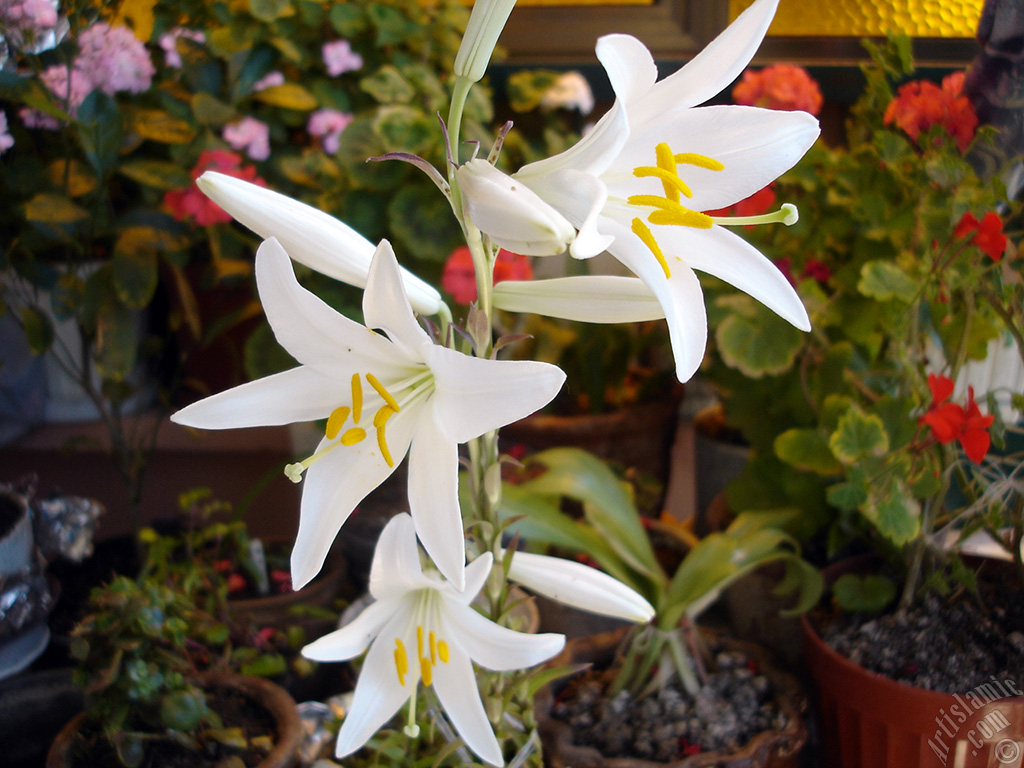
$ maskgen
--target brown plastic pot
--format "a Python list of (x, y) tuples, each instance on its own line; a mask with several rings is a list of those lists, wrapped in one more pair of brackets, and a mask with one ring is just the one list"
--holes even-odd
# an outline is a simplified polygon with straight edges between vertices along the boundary
[[(800, 752), (807, 740), (807, 731), (804, 715), (806, 700), (799, 683), (791, 676), (778, 670), (771, 665), (764, 650), (753, 644), (722, 638), (728, 649), (742, 651), (756, 660), (762, 673), (769, 678), (776, 693), (776, 702), (787, 717), (788, 725), (783, 731), (769, 731), (758, 734), (739, 750), (733, 753), (705, 752), (667, 763), (627, 757), (606, 757), (595, 748), (573, 744), (573, 733), (568, 724), (550, 716), (555, 694), (550, 685), (543, 688), (536, 698), (536, 711), (544, 752), (545, 765), (552, 768), (797, 768), (800, 764)], [(614, 631), (570, 640), (561, 654), (547, 663), (551, 666), (558, 667), (581, 663), (608, 664), (629, 628), (624, 627)]]
[[(304, 739), (304, 730), (295, 701), (283, 688), (265, 679), (224, 673), (204, 675), (202, 684), (212, 686), (230, 686), (250, 697), (261, 705), (270, 715), (275, 723), (276, 736), (273, 748), (254, 768), (290, 768), (297, 763), (298, 753)], [(74, 747), (79, 732), (86, 719), (85, 713), (80, 713), (63, 727), (52, 743), (46, 759), (46, 768), (71, 768), (74, 764)]]
[[(1005, 696), (1006, 692), (1016, 693), (1003, 680), (991, 680), (972, 691), (955, 694), (933, 691), (898, 682), (859, 666), (826, 645), (807, 616), (802, 617), (802, 629), (806, 661), (817, 690), (819, 726), (823, 741), (824, 764), (830, 768), (1021, 768), (1024, 764), (1024, 696)], [(865, 566), (863, 559), (836, 564), (825, 571), (827, 581)], [(1022, 680), (1009, 681), (1019, 690)]]

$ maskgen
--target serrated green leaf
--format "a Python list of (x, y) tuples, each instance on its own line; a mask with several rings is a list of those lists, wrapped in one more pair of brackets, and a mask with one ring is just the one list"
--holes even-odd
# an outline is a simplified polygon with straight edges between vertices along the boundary
[(436, 124), (428, 115), (421, 110), (409, 106), (399, 105), (391, 105), (380, 108), (372, 122), (373, 131), (380, 139), (387, 151), (398, 151), (422, 154), (431, 148), (437, 136)]
[(883, 422), (878, 416), (865, 413), (857, 408), (850, 408), (840, 419), (836, 431), (830, 436), (828, 444), (834, 456), (843, 464), (852, 464), (865, 457), (885, 455), (889, 448), (889, 440)]
[(880, 533), (897, 545), (905, 544), (915, 538), (920, 531), (920, 506), (917, 500), (912, 496), (903, 480), (890, 475), (884, 480), (877, 480), (869, 485), (869, 501), (861, 508), (862, 513), (873, 523)]
[(412, 101), (417, 94), (413, 86), (395, 66), (388, 64), (381, 67), (375, 72), (360, 79), (359, 84), (360, 88), (381, 104), (406, 104)]
[(393, 238), (407, 250), (416, 253), (417, 258), (429, 261), (443, 262), (461, 242), (461, 231), (452, 215), (447, 200), (431, 185), (406, 185), (390, 201), (387, 211)]
[(863, 264), (858, 289), (863, 295), (882, 301), (894, 299), (909, 303), (915, 299), (918, 293), (918, 286), (911, 278), (896, 265), (887, 261), (876, 260)]
[(818, 429), (790, 429), (778, 436), (774, 442), (775, 453), (780, 459), (800, 469), (810, 471), (825, 476), (842, 473), (843, 465), (832, 455), (827, 438)]
[(864, 576), (853, 574), (844, 574), (837, 579), (832, 587), (833, 595), (841, 607), (849, 611), (871, 613), (879, 612), (892, 602), (896, 594), (896, 586), (891, 580), (881, 575), (871, 574)]
[(721, 355), (726, 364), (752, 378), (759, 379), (767, 375), (777, 375), (791, 369), (804, 343), (804, 334), (790, 324), (767, 309), (753, 307), (753, 302), (744, 302), (742, 311), (731, 314), (722, 321), (716, 330), (715, 338)]
[(830, 486), (826, 493), (828, 503), (837, 508), (846, 511), (852, 511), (858, 509), (868, 501), (868, 492), (866, 486), (860, 483), (848, 481)]

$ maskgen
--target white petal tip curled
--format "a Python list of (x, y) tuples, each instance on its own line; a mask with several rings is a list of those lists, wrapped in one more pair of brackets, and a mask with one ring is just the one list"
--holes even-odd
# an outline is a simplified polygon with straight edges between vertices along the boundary
[(799, 219), (799, 215), (797, 207), (793, 204), (787, 203), (782, 205), (782, 210), (784, 214), (782, 221), (786, 226), (791, 226), (797, 223)]

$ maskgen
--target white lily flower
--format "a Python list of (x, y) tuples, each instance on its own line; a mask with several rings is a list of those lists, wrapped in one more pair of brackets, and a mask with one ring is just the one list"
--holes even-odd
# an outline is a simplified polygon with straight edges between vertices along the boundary
[[(264, 239), (275, 237), (294, 260), (330, 277), (360, 288), (365, 288), (371, 260), (376, 250), (374, 244), (339, 220), (316, 208), (261, 186), (217, 172), (207, 171), (196, 182), (201, 191), (243, 225)], [(402, 279), (409, 299), (415, 311), (425, 315), (437, 314), (443, 302), (440, 293), (429, 284), (401, 267)]]
[(511, 560), (507, 574), (509, 580), (554, 600), (590, 612), (636, 622), (648, 622), (655, 616), (655, 609), (642, 595), (606, 573), (581, 563), (561, 558), (517, 551), (510, 554)]
[(494, 243), (515, 253), (528, 256), (548, 256), (563, 253), (576, 236), (575, 229), (561, 214), (542, 200), (524, 184), (516, 182), (484, 159), (474, 159), (457, 168), (458, 183), (464, 194), (466, 213), (475, 226), (487, 233)]
[(256, 279), (264, 309), (279, 343), (301, 364), (295, 368), (247, 383), (192, 404), (172, 416), (172, 421), (192, 427), (219, 429), (284, 424), (328, 418), (325, 436), (312, 457), (286, 468), (290, 478), (298, 482), (305, 471), (298, 535), (291, 559), (292, 579), (298, 589), (319, 572), (335, 536), (356, 505), (389, 476), (408, 451), (409, 459), (409, 505), (420, 539), (443, 574), (461, 590), (464, 578), (465, 554), (462, 520), (458, 502), (458, 445), (524, 417), (551, 401), (566, 377), (557, 367), (539, 362), (480, 359), (434, 344), (415, 319), (406, 296), (394, 252), (383, 240), (372, 260), (362, 303), (366, 327), (337, 313), (297, 282), (286, 252), (274, 238), (263, 242), (256, 256)]
[(565, 644), (562, 634), (526, 634), (504, 628), (481, 615), (470, 604), (486, 581), (492, 567), (492, 555), (488, 552), (467, 565), (465, 591), (422, 570), (412, 520), (404, 513), (393, 517), (380, 536), (371, 569), (369, 591), (375, 600), (352, 622), (303, 648), (303, 656), (318, 661), (338, 661), (354, 658), (369, 648), (356, 688), (352, 705), (341, 726), (335, 751), (339, 759), (357, 750), (410, 699), (414, 702), (419, 682), (432, 687), (455, 728), (470, 749), (490, 765), (503, 765), (502, 754), (481, 700), (471, 661), (491, 671), (506, 671), (534, 666), (557, 654)]
[[(703, 213), (730, 206), (757, 191), (794, 165), (820, 134), (817, 122), (810, 114), (736, 106), (695, 107), (728, 86), (748, 64), (771, 22), (778, 0), (758, 0), (701, 53), (675, 73), (657, 83), (657, 69), (649, 51), (635, 38), (619, 34), (600, 38), (596, 53), (608, 74), (617, 99), (612, 108), (584, 138), (566, 152), (528, 165), (513, 175), (559, 211), (579, 230), (579, 240), (569, 250), (577, 259), (597, 255), (598, 235), (615, 238), (607, 250), (644, 282), (659, 301), (667, 319), (679, 380), (687, 380), (703, 359), (707, 330), (702, 292), (694, 269), (712, 274), (756, 298), (798, 328), (809, 330), (809, 318), (798, 296), (781, 272), (755, 248), (721, 225), (731, 222)], [(785, 210), (761, 220), (792, 221), (791, 211)]]

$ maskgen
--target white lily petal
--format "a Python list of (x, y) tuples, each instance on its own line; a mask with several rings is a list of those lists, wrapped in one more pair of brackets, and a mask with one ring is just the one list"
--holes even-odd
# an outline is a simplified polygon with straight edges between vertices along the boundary
[(808, 314), (797, 292), (779, 269), (753, 246), (727, 228), (717, 226), (706, 230), (664, 227), (657, 229), (656, 235), (667, 253), (678, 254), (690, 267), (718, 277), (751, 296), (802, 331), (809, 331), (811, 327)]
[(493, 566), (493, 556), (491, 552), (486, 552), (476, 558), (465, 567), (465, 588), (461, 591), (456, 590), (453, 585), (449, 584), (450, 588), (447, 593), (452, 602), (468, 605), (472, 602), (482, 589), (488, 577)]
[(559, 558), (523, 552), (513, 552), (507, 578), (533, 591), (560, 602), (591, 612), (637, 622), (646, 622), (653, 618), (655, 612), (653, 606), (639, 593), (610, 576), (584, 564)]
[(415, 648), (415, 628), (409, 624), (409, 616), (403, 613), (396, 613), (383, 629), (371, 646), (365, 658), (351, 706), (342, 723), (336, 747), (336, 757), (345, 757), (362, 747), (371, 736), (391, 719), (411, 696), (415, 695), (418, 676), (418, 660), (410, 658), (410, 670), (405, 679), (405, 685), (400, 684), (394, 656), (395, 640), (400, 638), (407, 648)]
[[(293, 199), (252, 183), (208, 170), (197, 181), (197, 186), (209, 197), (242, 224), (263, 238), (276, 237), (293, 259), (323, 274), (361, 288), (365, 286), (370, 263), (375, 249), (372, 243), (346, 225), (324, 212)], [(442, 304), (441, 296), (435, 288), (407, 271), (403, 271), (403, 278), (410, 300), (417, 312), (429, 315), (437, 313)]]
[(604, 252), (611, 244), (613, 238), (600, 233), (597, 228), (599, 216), (607, 201), (608, 193), (607, 187), (594, 175), (576, 169), (559, 169), (545, 176), (537, 177), (533, 184), (535, 191), (578, 228), (578, 233), (570, 248), (570, 255), (578, 259), (590, 258)]
[(225, 429), (264, 426), (276, 426), (325, 418), (333, 408), (337, 398), (337, 380), (310, 368), (303, 366), (249, 382), (205, 398), (178, 411), (170, 417), (173, 422), (187, 426), (205, 429)]
[(461, 592), (465, 585), (465, 544), (463, 524), (458, 498), (458, 455), (457, 446), (432, 419), (424, 419), (412, 441), (409, 465), (409, 504), (417, 535), (439, 571)]
[[(338, 447), (313, 464), (306, 472), (300, 508), (299, 527), (291, 558), (291, 569), (294, 588), (298, 589), (305, 585), (319, 572), (339, 531), (357, 504), (371, 491), (378, 487), (395, 470), (385, 462), (372, 438), (368, 438), (356, 451)], [(407, 414), (405, 418), (393, 417), (388, 426), (388, 441), (397, 467), (410, 445), (416, 421)], [(324, 439), (317, 450), (323, 450), (331, 442)]]
[(401, 347), (407, 356), (418, 358), (420, 348), (431, 343), (430, 339), (413, 315), (402, 283), (400, 269), (392, 247), (387, 240), (382, 240), (378, 248), (368, 277), (367, 288), (363, 301), (364, 320), (368, 328), (378, 328), (386, 331), (390, 339)]
[(370, 604), (351, 622), (303, 647), (301, 652), (304, 657), (317, 661), (334, 661), (351, 659), (363, 653), (369, 646), (374, 637), (378, 635), (394, 614), (395, 606), (387, 601), (377, 601)]
[(699, 53), (679, 70), (655, 85), (638, 108), (634, 124), (650, 120), (668, 105), (680, 104), (690, 107), (703, 103), (729, 86), (749, 64), (761, 43), (774, 16), (779, 0), (757, 0)]
[(607, 275), (586, 275), (531, 281), (503, 281), (495, 286), (493, 297), (495, 307), (506, 311), (534, 313), (552, 317), (591, 323), (619, 323), (642, 322), (665, 318), (665, 311), (651, 290), (638, 278)]
[(564, 646), (565, 639), (563, 635), (550, 633), (540, 634), (529, 634), (515, 631), (501, 626), (487, 619), (469, 606), (443, 605), (446, 622), (458, 627), (460, 643), (478, 665), (493, 671), (504, 671), (534, 666), (545, 661), (560, 652)]
[(532, 361), (486, 360), (472, 357), (438, 346), (426, 350), (427, 361), (435, 373), (436, 390), (433, 399), (437, 422), (442, 432), (455, 442), (464, 443), (485, 433), (526, 417), (551, 401), (565, 382), (565, 373), (553, 365)]
[(433, 686), (440, 702), (456, 730), (471, 750), (488, 764), (499, 767), (504, 765), (502, 753), (482, 703), (475, 675), (469, 657), (457, 643), (451, 643), (449, 660), (434, 678)]
[(416, 541), (415, 526), (411, 517), (407, 515), (398, 515), (395, 520), (384, 528), (377, 542), (368, 582), (368, 591), (375, 599), (382, 600), (394, 598), (398, 595), (412, 590), (431, 586), (432, 582), (423, 572), (419, 558), (419, 552)]
[(571, 224), (550, 205), (542, 200), (526, 185), (501, 172), (484, 159), (474, 159), (461, 166), (457, 172), (457, 179), (463, 194), (467, 215), (474, 225), (487, 234), (494, 243), (517, 254), (532, 256), (548, 256), (563, 253), (576, 235)]

